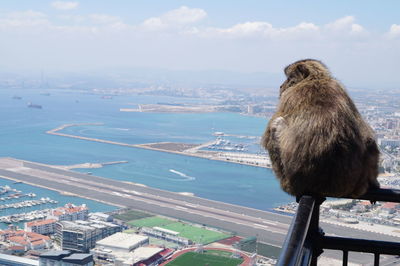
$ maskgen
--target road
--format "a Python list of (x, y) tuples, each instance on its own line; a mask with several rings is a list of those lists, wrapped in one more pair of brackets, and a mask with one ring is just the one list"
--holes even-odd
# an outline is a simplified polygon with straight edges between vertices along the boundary
[[(61, 169), (47, 165), (9, 158), (0, 158), (0, 177), (24, 182), (29, 184), (62, 192), (68, 192), (80, 197), (90, 199), (117, 206), (137, 209), (199, 223), (231, 231), (243, 236), (257, 236), (258, 240), (276, 246), (281, 246), (286, 236), (292, 217), (274, 213), (206, 199), (148, 187), (143, 185), (109, 179)], [(344, 236), (348, 237), (392, 241), (399, 241), (400, 238), (366, 231), (351, 229), (338, 225), (320, 223), (324, 230), (329, 235)], [(350, 260), (363, 264), (371, 261), (362, 254), (355, 254)], [(332, 255), (331, 251), (324, 254)]]

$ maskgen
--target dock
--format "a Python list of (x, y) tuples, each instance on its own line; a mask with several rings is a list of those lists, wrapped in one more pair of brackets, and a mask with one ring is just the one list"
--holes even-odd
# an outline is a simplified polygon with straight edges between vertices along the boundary
[(63, 133), (61, 131), (69, 127), (89, 125), (104, 125), (101, 123), (84, 123), (82, 124), (65, 124), (45, 132), (48, 134), (65, 137), (83, 140), (127, 147), (151, 150), (155, 151), (171, 153), (186, 156), (201, 158), (211, 160), (220, 161), (264, 168), (271, 168), (271, 163), (268, 156), (248, 153), (239, 153), (215, 151), (211, 151), (199, 150), (215, 143), (215, 141), (211, 141), (203, 144), (191, 144), (183, 143), (165, 142), (155, 143), (133, 144), (126, 143), (96, 138), (87, 137)]

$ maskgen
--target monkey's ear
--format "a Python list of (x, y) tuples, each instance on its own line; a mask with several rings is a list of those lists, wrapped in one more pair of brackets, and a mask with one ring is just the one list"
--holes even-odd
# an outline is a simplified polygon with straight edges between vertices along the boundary
[(298, 64), (295, 69), (296, 73), (304, 78), (308, 77), (310, 74), (310, 70), (303, 64)]

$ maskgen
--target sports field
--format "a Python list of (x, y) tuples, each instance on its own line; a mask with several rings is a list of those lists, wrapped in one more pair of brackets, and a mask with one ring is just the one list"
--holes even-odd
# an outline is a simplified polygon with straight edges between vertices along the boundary
[(165, 265), (168, 266), (188, 266), (186, 265), (195, 266), (202, 266), (206, 265), (219, 266), (235, 266), (239, 265), (244, 261), (241, 259), (228, 257), (209, 254), (205, 253), (188, 252), (183, 254), (174, 260)]
[(135, 220), (128, 222), (128, 224), (137, 227), (155, 227), (153, 226), (165, 227), (163, 226), (174, 222), (173, 220), (168, 219), (157, 216), (152, 216), (154, 217), (149, 217)]
[(231, 235), (216, 231), (209, 230), (201, 227), (194, 226), (188, 223), (180, 222), (156, 216), (152, 217), (131, 221), (127, 223), (131, 225), (137, 227), (155, 227), (155, 226), (178, 232), (180, 237), (186, 238), (196, 243), (206, 244), (220, 240), (231, 236)]

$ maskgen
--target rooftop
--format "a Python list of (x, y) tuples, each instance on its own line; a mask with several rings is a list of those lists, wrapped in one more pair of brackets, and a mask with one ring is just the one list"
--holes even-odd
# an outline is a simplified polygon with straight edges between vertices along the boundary
[(85, 265), (90, 262), (93, 261), (93, 255), (88, 253), (75, 253), (67, 257), (65, 257), (61, 260), (64, 262), (73, 263), (71, 264)]
[(71, 254), (71, 251), (67, 250), (50, 250), (50, 251), (43, 253), (39, 256), (42, 258), (53, 259), (58, 259), (62, 258)]
[(54, 219), (48, 219), (46, 220), (41, 220), (29, 222), (27, 224), (28, 227), (38, 226), (42, 226), (43, 225), (55, 223), (57, 221)]
[(140, 262), (138, 261), (146, 260), (159, 253), (164, 250), (163, 248), (153, 247), (139, 247), (133, 251), (133, 255), (135, 262)]
[[(24, 258), (17, 256), (8, 255), (4, 254), (0, 254), (0, 263), (10, 263), (6, 265), (12, 265), (31, 266), (39, 266), (39, 261), (37, 260), (35, 260)], [(9, 264), (12, 263), (14, 264)]]
[(65, 214), (70, 214), (84, 211), (88, 211), (88, 209), (86, 205), (84, 204), (80, 206), (76, 206), (70, 203), (69, 203), (64, 206), (65, 207), (60, 207), (56, 208), (53, 212), (53, 215), (58, 216)]
[(153, 229), (158, 231), (166, 233), (172, 235), (176, 236), (180, 233), (172, 230), (171, 230), (159, 227), (153, 227)]
[(112, 235), (101, 240), (96, 242), (97, 245), (99, 245), (116, 248), (126, 249), (130, 249), (138, 244), (143, 241), (147, 240), (149, 238), (146, 236), (144, 236), (136, 234), (131, 234), (118, 232)]

